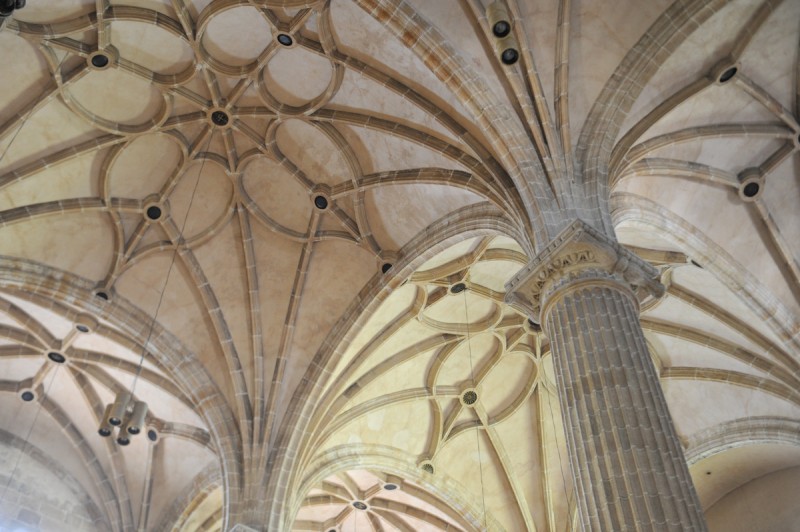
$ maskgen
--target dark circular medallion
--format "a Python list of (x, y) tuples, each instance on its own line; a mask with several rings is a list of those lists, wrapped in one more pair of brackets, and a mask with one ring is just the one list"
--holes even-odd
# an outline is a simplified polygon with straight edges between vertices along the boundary
[(82, 333), (88, 333), (90, 329), (85, 325), (80, 324), (76, 325), (76, 327), (77, 330)]
[(508, 48), (502, 51), (501, 57), (501, 61), (506, 65), (513, 65), (518, 61), (519, 57), (519, 53), (516, 49), (512, 48)]
[(152, 429), (148, 430), (147, 435), (148, 439), (152, 442), (156, 442), (158, 439), (158, 434), (155, 430)]
[(466, 285), (462, 282), (451, 286), (450, 291), (451, 293), (456, 294), (460, 293), (466, 290)]
[(327, 208), (328, 206), (328, 200), (323, 196), (319, 195), (314, 198), (314, 204), (318, 209), (323, 210)]
[(367, 505), (363, 502), (360, 501), (356, 501), (352, 503), (353, 507), (354, 507), (359, 510), (363, 510), (362, 511), (367, 509)]
[(132, 435), (136, 435), (139, 434), (141, 429), (138, 427), (134, 426), (130, 426), (128, 427), (127, 428), (127, 432)]
[(289, 34), (283, 33), (279, 33), (277, 36), (277, 41), (282, 45), (287, 47), (292, 45), (293, 43), (293, 39)]
[(399, 486), (397, 484), (391, 483), (385, 483), (383, 487), (384, 490), (391, 491), (398, 489)]
[(500, 20), (494, 24), (492, 29), (493, 33), (496, 37), (501, 38), (506, 36), (510, 33), (511, 27), (509, 22), (505, 20)]
[(223, 111), (218, 110), (213, 112), (211, 116), (211, 119), (214, 124), (221, 127), (227, 125), (229, 121), (228, 115)]
[(744, 188), (743, 192), (746, 197), (751, 198), (755, 197), (759, 192), (760, 188), (759, 184), (755, 182), (751, 182), (746, 184)]
[(32, 401), (35, 397), (34, 393), (29, 390), (25, 390), (27, 391), (22, 392), (21, 397), (23, 401), (28, 402)]
[(146, 208), (146, 215), (149, 220), (154, 221), (158, 220), (162, 215), (162, 211), (160, 207), (154, 205)]
[(91, 58), (91, 63), (94, 67), (99, 68), (103, 68), (109, 65), (109, 57), (103, 54), (99, 54), (95, 55)]
[(391, 269), (393, 265), (390, 263), (385, 263), (381, 266), (381, 270), (383, 274), (387, 273)]
[(462, 396), (462, 399), (465, 405), (472, 405), (477, 401), (478, 397), (476, 392), (472, 390), (470, 390), (465, 392)]
[(56, 363), (63, 364), (66, 360), (66, 359), (63, 354), (54, 351), (48, 353), (47, 356), (50, 360)]
[(731, 67), (726, 70), (720, 75), (719, 80), (720, 83), (724, 83), (729, 81), (735, 76), (738, 71), (738, 67)]

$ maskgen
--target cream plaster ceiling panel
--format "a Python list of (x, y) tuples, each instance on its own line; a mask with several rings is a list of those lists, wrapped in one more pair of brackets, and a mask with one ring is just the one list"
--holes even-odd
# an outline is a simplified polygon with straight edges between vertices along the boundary
[[(656, 72), (648, 85), (634, 104), (621, 129), (620, 136), (645, 116), (651, 109), (667, 99), (689, 82), (704, 76), (728, 51), (736, 42), (743, 29), (751, 25), (749, 20), (757, 10), (759, 4), (750, 0), (736, 0), (729, 2), (703, 24), (704, 31), (694, 31), (664, 60), (660, 69)], [(687, 127), (692, 117), (698, 114), (703, 117), (710, 116), (720, 112), (720, 107), (739, 110), (739, 105), (753, 103), (728, 87), (721, 86), (712, 91), (702, 91), (698, 96), (703, 96), (708, 92), (716, 93), (718, 97), (704, 102), (706, 105), (690, 105), (690, 100), (679, 108), (671, 111), (669, 126)], [(659, 124), (655, 124), (645, 135), (650, 136), (652, 131), (660, 130)], [(692, 113), (685, 112), (691, 108)]]
[(705, 508), (709, 508), (731, 491), (755, 479), (769, 474), (777, 470), (790, 469), (800, 464), (800, 454), (797, 449), (787, 446), (762, 444), (739, 447), (726, 453), (721, 453), (699, 461), (693, 464), (690, 470), (701, 494), (701, 502)]
[[(391, 450), (405, 466), (404, 479), (443, 478), (447, 483), (456, 482), (480, 519), (495, 520), (504, 529), (542, 528), (568, 519), (570, 484), (566, 484), (561, 456), (566, 457), (562, 429), (552, 416), (558, 412), (553, 383), (547, 376), (548, 356), (541, 339), (531, 330), (524, 317), (504, 307), (502, 292), (480, 283), (485, 280), (499, 289), (526, 261), (525, 256), (512, 249), (507, 240), (484, 238), (453, 246), (431, 259), (372, 315), (369, 323), (388, 324), (381, 330), (366, 324), (343, 359), (350, 361), (322, 398), (327, 423), (320, 424), (312, 457), (332, 455), (347, 444)], [(332, 516), (313, 513), (304, 502), (298, 518), (324, 522)], [(413, 344), (409, 340), (427, 337), (432, 340)]]

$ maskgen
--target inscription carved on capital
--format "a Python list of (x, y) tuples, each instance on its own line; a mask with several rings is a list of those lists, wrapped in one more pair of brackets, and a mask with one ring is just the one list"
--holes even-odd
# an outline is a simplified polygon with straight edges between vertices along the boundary
[(620, 244), (580, 220), (576, 220), (567, 227), (525, 267), (506, 284), (506, 303), (526, 313), (535, 321), (540, 320), (540, 314), (546, 300), (560, 289), (577, 280), (595, 279), (599, 283), (621, 283), (629, 287), (639, 297), (646, 295), (661, 296), (665, 290), (659, 281), (659, 271)]

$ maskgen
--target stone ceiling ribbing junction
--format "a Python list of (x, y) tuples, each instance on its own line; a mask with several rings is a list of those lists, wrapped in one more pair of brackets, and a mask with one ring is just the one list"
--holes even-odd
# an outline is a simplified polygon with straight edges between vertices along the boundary
[[(69, 530), (227, 530), (238, 524), (270, 531), (580, 530), (578, 500), (554, 359), (556, 340), (509, 288), (576, 218), (655, 271), (662, 291), (637, 290), (643, 335), (710, 530), (778, 529), (790, 521), (785, 494), (800, 486), (800, 9), (797, 0), (665, 1), (504, 0), (519, 58), (511, 65), (502, 62), (486, 13), (488, 0), (33, 0), (0, 21), (0, 529)], [(145, 432), (125, 447), (96, 434), (105, 406), (135, 383), (134, 396), (150, 405)]]

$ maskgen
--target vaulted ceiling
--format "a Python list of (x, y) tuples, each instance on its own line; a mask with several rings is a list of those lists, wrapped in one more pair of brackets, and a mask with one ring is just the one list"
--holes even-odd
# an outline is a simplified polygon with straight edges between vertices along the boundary
[[(507, 67), (495, 55), (482, 0), (31, 1), (2, 24), (0, 91), (0, 393), (0, 527), (19, 518), (7, 494), (25, 490), (73, 500), (76, 530), (213, 530), (232, 525), (237, 506), (261, 497), (277, 528), (299, 530), (572, 530), (575, 504), (547, 337), (504, 299), (506, 283), (545, 242), (551, 217), (540, 198), (600, 194), (619, 240), (662, 271), (665, 297), (643, 301), (642, 322), (704, 509), (760, 476), (800, 466), (800, 78), (800, 3), (793, 1), (676, 2), (508, 0), (521, 60)], [(132, 388), (150, 407), (147, 431), (125, 448), (97, 435), (98, 419), (116, 392)], [(600, 175), (594, 188), (578, 186), (589, 175)]]

